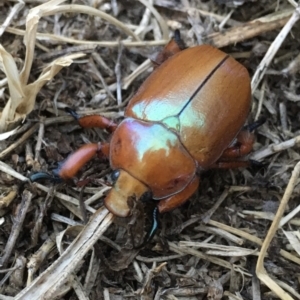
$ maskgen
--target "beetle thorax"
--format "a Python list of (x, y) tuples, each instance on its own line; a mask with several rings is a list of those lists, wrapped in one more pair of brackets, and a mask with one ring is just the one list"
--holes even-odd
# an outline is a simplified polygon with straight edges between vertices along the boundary
[(112, 138), (110, 152), (110, 161), (112, 169), (120, 169), (125, 171), (149, 187), (153, 194), (153, 199), (161, 199), (177, 193), (184, 189), (194, 176), (196, 168), (196, 165), (194, 160), (181, 143), (177, 135), (162, 124), (142, 121), (131, 118), (127, 118), (119, 125)]

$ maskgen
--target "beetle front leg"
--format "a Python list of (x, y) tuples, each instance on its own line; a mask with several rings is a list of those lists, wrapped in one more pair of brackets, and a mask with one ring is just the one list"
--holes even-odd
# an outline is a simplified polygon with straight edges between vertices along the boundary
[(81, 117), (73, 110), (68, 107), (64, 110), (71, 114), (76, 121), (78, 121), (79, 125), (84, 128), (100, 128), (105, 129), (109, 132), (112, 133), (117, 128), (117, 124), (115, 123), (111, 120), (102, 116), (98, 115), (89, 115)]
[(70, 155), (68, 157), (57, 169), (53, 171), (55, 177), (51, 177), (49, 174), (41, 172), (34, 174), (30, 176), (30, 180), (33, 182), (37, 181), (41, 179), (48, 179), (56, 181), (63, 180), (68, 180), (73, 178), (85, 164), (91, 160), (96, 156), (103, 157), (101, 156), (109, 157), (109, 152), (110, 146), (108, 142), (103, 144), (99, 143), (92, 143), (90, 144), (85, 144)]
[(70, 155), (68, 157), (57, 170), (56, 172), (59, 177), (64, 180), (72, 179), (86, 163), (93, 159), (96, 155), (100, 157), (103, 155), (108, 158), (109, 154), (109, 143), (102, 144), (100, 143), (92, 143), (90, 144), (85, 144)]
[(199, 185), (199, 177), (195, 176), (193, 180), (180, 192), (166, 199), (160, 200), (158, 204), (158, 210), (161, 214), (165, 212), (170, 211), (180, 206), (186, 202), (192, 195), (197, 189)]

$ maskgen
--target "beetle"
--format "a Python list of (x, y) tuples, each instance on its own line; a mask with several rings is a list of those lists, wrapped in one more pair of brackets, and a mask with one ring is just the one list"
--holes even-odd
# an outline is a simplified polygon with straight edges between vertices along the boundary
[[(73, 111), (68, 110), (83, 128), (99, 127), (112, 132), (110, 143), (97, 143), (84, 145), (68, 157), (56, 173), (59, 178), (67, 180), (75, 176), (81, 167), (97, 155), (103, 155), (109, 158), (115, 182), (104, 200), (104, 204), (110, 212), (119, 217), (128, 217), (131, 212), (127, 202), (130, 197), (143, 198), (151, 198), (158, 201), (156, 211), (162, 213), (172, 210), (186, 202), (199, 186), (199, 176), (202, 172), (211, 168), (226, 168), (247, 166), (250, 162), (238, 159), (251, 151), (254, 138), (252, 131), (262, 123), (258, 122), (251, 127), (243, 128), (250, 110), (251, 98), (250, 77), (245, 67), (229, 55), (209, 45), (202, 45), (185, 49), (178, 30), (175, 36), (158, 55), (154, 62), (154, 70), (140, 87), (127, 106), (124, 120), (118, 125), (104, 117), (96, 115), (80, 117)], [(48, 175), (39, 172), (32, 177), (33, 182)], [(156, 229), (155, 224), (149, 234), (149, 239), (153, 236)]]

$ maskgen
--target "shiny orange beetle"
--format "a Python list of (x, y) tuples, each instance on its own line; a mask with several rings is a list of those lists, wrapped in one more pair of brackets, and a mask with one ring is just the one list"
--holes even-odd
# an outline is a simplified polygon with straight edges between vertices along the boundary
[[(144, 194), (157, 201), (157, 210), (161, 213), (171, 210), (183, 204), (196, 190), (199, 184), (199, 173), (212, 167), (227, 168), (245, 166), (249, 163), (237, 159), (251, 151), (254, 137), (250, 131), (259, 126), (259, 122), (250, 128), (242, 129), (250, 110), (251, 98), (250, 79), (247, 69), (230, 56), (212, 46), (204, 45), (183, 49), (183, 44), (178, 31), (175, 36), (156, 58), (154, 70), (141, 86), (129, 103), (125, 112), (125, 118), (119, 125), (101, 116), (87, 116), (79, 118), (74, 111), (69, 110), (82, 127), (102, 127), (113, 133), (110, 143), (104, 144), (97, 143), (84, 145), (69, 157), (59, 169), (57, 175), (64, 180), (74, 177), (81, 167), (96, 155), (101, 153), (109, 158), (115, 181), (114, 185), (104, 200), (105, 207), (116, 216), (123, 217), (130, 215), (130, 209), (127, 203), (129, 197), (141, 198)], [(32, 180), (36, 180), (46, 175), (40, 173), (33, 175)]]

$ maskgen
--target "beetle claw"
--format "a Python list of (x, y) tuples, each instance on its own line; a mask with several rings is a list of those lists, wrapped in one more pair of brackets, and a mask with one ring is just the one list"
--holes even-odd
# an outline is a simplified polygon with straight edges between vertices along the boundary
[(158, 207), (156, 207), (153, 209), (152, 216), (152, 223), (151, 228), (147, 233), (142, 243), (138, 246), (134, 246), (134, 249), (140, 249), (147, 245), (152, 239), (156, 233), (156, 232), (158, 228)]
[(264, 167), (265, 165), (265, 164), (256, 160), (249, 159), (249, 162), (251, 166), (256, 167)]
[(65, 107), (65, 112), (69, 113), (75, 120), (79, 120), (80, 117), (79, 116), (74, 110), (68, 107)]
[(244, 130), (249, 130), (247, 131), (252, 132), (256, 129), (262, 125), (266, 122), (266, 118), (265, 117), (261, 117), (261, 118), (254, 122), (248, 125), (244, 126)]
[(38, 172), (40, 173), (35, 173), (29, 176), (29, 178), (31, 182), (35, 182), (39, 181), (43, 179), (47, 179), (54, 183), (59, 183), (63, 180), (61, 178), (55, 175), (49, 175), (48, 173), (42, 172)]
[(176, 43), (182, 51), (183, 50), (186, 48), (184, 41), (181, 38), (180, 30), (178, 29), (177, 28), (174, 32), (174, 39)]

